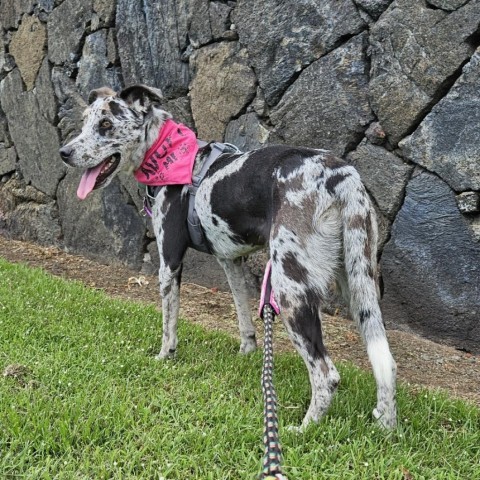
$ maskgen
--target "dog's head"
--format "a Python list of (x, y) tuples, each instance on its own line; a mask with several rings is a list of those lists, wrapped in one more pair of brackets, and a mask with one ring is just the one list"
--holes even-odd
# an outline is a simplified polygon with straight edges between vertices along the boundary
[(133, 170), (139, 166), (145, 153), (155, 140), (161, 125), (170, 115), (159, 107), (162, 97), (160, 90), (142, 85), (136, 85), (125, 89), (118, 94), (106, 87), (94, 90), (90, 93), (88, 101), (89, 105), (84, 112), (84, 121), (81, 133), (60, 149), (60, 156), (67, 165), (86, 170), (82, 177), (77, 193), (82, 200), (93, 190), (107, 186), (120, 170)]

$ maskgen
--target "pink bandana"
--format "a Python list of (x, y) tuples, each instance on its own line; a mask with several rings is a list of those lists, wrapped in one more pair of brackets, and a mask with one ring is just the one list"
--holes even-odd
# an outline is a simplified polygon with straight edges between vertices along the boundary
[(159, 186), (180, 184), (184, 185), (192, 183), (192, 173), (194, 161), (199, 148), (195, 134), (189, 128), (182, 124), (178, 124), (169, 118), (161, 127), (158, 138), (152, 146), (146, 153), (143, 161), (141, 165), (134, 173), (136, 180), (143, 184), (153, 186)]

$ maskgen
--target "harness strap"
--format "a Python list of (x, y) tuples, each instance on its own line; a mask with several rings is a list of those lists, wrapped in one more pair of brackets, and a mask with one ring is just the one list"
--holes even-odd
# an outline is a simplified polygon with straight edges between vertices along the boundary
[(196, 211), (195, 204), (196, 193), (202, 181), (211, 165), (223, 154), (229, 152), (236, 153), (240, 153), (240, 150), (236, 147), (230, 144), (214, 143), (211, 146), (211, 152), (203, 162), (199, 172), (197, 174), (192, 176), (192, 184), (188, 186), (189, 196), (189, 202), (187, 224), (189, 235), (194, 249), (207, 253), (212, 253), (210, 246), (205, 236), (200, 220)]

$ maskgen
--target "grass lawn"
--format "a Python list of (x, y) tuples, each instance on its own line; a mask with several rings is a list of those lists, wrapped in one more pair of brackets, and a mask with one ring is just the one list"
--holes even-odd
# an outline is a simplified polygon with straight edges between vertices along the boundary
[[(262, 400), (259, 382), (262, 359), (261, 351), (245, 358), (237, 354), (238, 342), (223, 334), (205, 330), (180, 321), (178, 356), (175, 360), (159, 363), (153, 357), (160, 347), (161, 315), (154, 307), (117, 300), (73, 282), (67, 282), (30, 268), (9, 264), (0, 259), (0, 371), (15, 363), (29, 368), (18, 376), (0, 376), (0, 479), (255, 479), (261, 469), (262, 445)], [(275, 381), (280, 404), (281, 427), (280, 432), (284, 453), (285, 472), (290, 479), (394, 479), (403, 480), (480, 479), (480, 413), (477, 408), (433, 393), (415, 393), (400, 387), (398, 396), (400, 425), (397, 431), (387, 434), (376, 428), (370, 416), (376, 399), (373, 378), (350, 365), (338, 364), (342, 379), (338, 394), (327, 417), (300, 435), (287, 430), (284, 426), (300, 424), (310, 398), (308, 379), (302, 361), (294, 354), (281, 354), (276, 357)]]

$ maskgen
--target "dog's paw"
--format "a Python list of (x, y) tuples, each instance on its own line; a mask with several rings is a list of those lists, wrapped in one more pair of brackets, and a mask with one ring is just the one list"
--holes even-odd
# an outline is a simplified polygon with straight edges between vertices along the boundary
[(305, 427), (301, 426), (290, 425), (285, 427), (285, 429), (289, 432), (296, 434), (303, 434), (305, 429)]
[(372, 413), (375, 420), (379, 426), (383, 429), (388, 430), (392, 430), (396, 428), (397, 424), (395, 411), (392, 413), (382, 412), (377, 408), (375, 408)]
[(159, 354), (155, 356), (155, 360), (160, 361), (174, 358), (175, 356), (176, 350), (174, 349), (164, 350), (162, 349)]
[(248, 354), (255, 351), (257, 348), (257, 346), (255, 338), (252, 339), (248, 339), (248, 341), (245, 341), (241, 342), (239, 353), (242, 354)]

